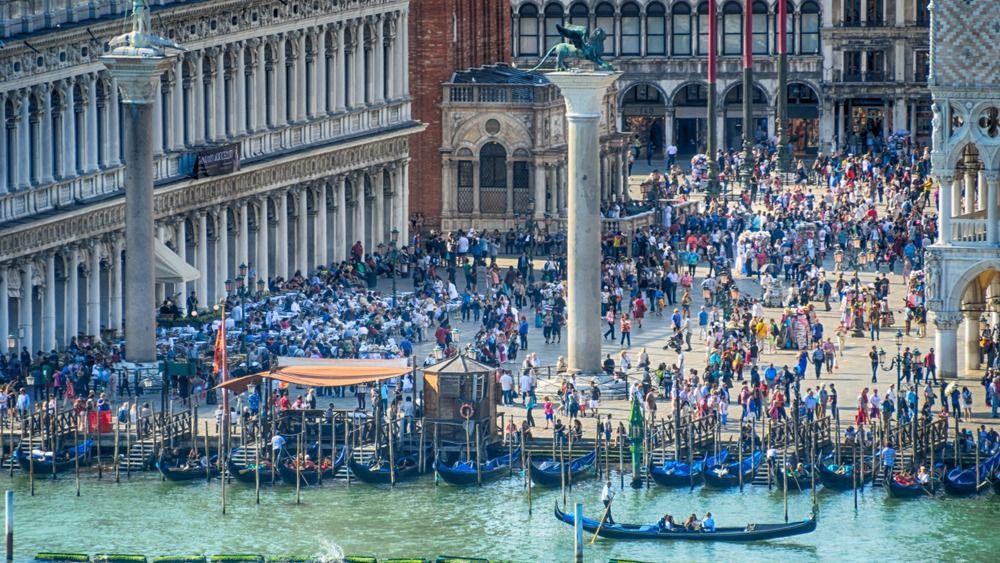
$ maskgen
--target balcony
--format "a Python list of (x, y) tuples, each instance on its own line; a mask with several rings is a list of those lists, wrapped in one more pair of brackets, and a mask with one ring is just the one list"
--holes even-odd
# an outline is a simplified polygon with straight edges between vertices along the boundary
[(834, 70), (834, 81), (844, 83), (870, 83), (893, 82), (892, 77), (888, 75), (885, 71), (880, 70), (876, 71), (858, 72), (852, 71), (850, 72)]
[(969, 218), (951, 218), (952, 236), (951, 240), (956, 243), (981, 243), (987, 241), (987, 223), (986, 219)]

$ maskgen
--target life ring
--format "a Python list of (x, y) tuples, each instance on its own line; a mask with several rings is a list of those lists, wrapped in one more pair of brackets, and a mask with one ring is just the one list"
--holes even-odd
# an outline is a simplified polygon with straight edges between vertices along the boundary
[(474, 406), (470, 403), (464, 403), (460, 408), (460, 414), (463, 419), (468, 420), (472, 418), (474, 414)]

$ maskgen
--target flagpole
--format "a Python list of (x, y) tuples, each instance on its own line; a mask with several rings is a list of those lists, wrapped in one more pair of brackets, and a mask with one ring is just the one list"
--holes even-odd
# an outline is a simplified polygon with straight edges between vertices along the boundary
[[(228, 357), (226, 343), (226, 327), (225, 300), (218, 307), (220, 311), (220, 323), (216, 338), (214, 364), (215, 372), (219, 377), (219, 385), (226, 383), (228, 379)], [(219, 457), (220, 469), (224, 470), (226, 461), (229, 441), (228, 436), (230, 424), (230, 415), (228, 391), (225, 387), (218, 387), (222, 394), (222, 405), (223, 413), (220, 431), (220, 448)]]

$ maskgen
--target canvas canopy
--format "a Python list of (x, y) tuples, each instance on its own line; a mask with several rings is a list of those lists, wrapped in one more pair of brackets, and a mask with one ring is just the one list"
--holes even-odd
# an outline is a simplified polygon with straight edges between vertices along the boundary
[(330, 365), (326, 366), (292, 366), (282, 367), (274, 371), (265, 371), (229, 380), (215, 387), (219, 389), (225, 389), (238, 394), (246, 391), (249, 385), (257, 385), (266, 378), (292, 384), (314, 387), (332, 387), (368, 383), (402, 376), (410, 372), (411, 368), (404, 366), (396, 367), (352, 365)]

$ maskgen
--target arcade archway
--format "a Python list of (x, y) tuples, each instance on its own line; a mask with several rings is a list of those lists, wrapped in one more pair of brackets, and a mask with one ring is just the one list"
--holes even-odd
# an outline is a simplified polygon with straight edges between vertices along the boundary
[[(666, 98), (662, 91), (655, 85), (648, 83), (637, 83), (627, 89), (621, 99), (622, 131), (637, 135), (641, 151), (637, 158), (647, 158), (662, 159), (665, 136)], [(651, 148), (652, 152), (648, 154)]]

